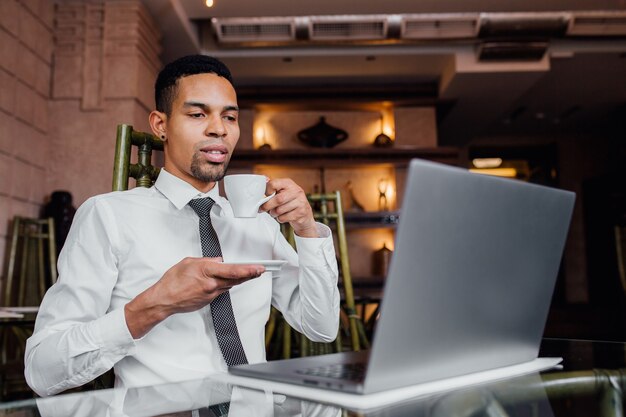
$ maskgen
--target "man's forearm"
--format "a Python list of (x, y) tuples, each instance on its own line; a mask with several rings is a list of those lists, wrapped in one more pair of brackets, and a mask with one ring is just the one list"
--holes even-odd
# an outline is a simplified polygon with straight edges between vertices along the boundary
[(222, 258), (212, 258), (206, 257), (194, 258), (188, 257), (174, 265), (153, 285), (138, 295), (125, 306), (126, 323), (131, 334), (136, 339), (142, 337), (150, 331), (153, 327), (173, 314), (196, 311), (204, 307), (222, 293), (251, 279), (258, 277), (266, 271), (262, 265), (241, 265), (225, 264), (221, 262)]
[(166, 319), (169, 315), (164, 308), (157, 303), (149, 288), (134, 299), (125, 305), (124, 310), (126, 322), (130, 333), (134, 339), (139, 339), (149, 332), (152, 328), (162, 321)]

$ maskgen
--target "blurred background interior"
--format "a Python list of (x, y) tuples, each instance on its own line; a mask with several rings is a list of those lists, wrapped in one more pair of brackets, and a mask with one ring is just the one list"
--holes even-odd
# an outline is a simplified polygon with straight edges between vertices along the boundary
[[(379, 297), (388, 259), (392, 255), (395, 226), (401, 207), (405, 173), (409, 159), (417, 157), (575, 191), (578, 197), (545, 336), (626, 341), (626, 278), (624, 270), (626, 211), (626, 0), (512, 0), (508, 2), (432, 0), (341, 0), (295, 1), (215, 0), (210, 8), (204, 0), (0, 0), (0, 255), (2, 260), (2, 304), (35, 306), (54, 276), (39, 277), (67, 231), (75, 208), (91, 196), (110, 191), (116, 128), (122, 122), (148, 132), (147, 115), (153, 107), (153, 83), (161, 65), (186, 54), (201, 53), (220, 57), (232, 70), (239, 99), (241, 138), (229, 172), (254, 172), (294, 178), (308, 192), (342, 191), (355, 296), (364, 308)], [(33, 219), (50, 216), (56, 220), (56, 249), (18, 241), (14, 245), (34, 245), (30, 255), (11, 256), (17, 217)], [(9, 274), (17, 274), (21, 261), (39, 265), (31, 278), (17, 278), (8, 290)], [(302, 131), (333, 133), (329, 142), (306, 141)], [(49, 232), (46, 225), (36, 226), (39, 237)]]

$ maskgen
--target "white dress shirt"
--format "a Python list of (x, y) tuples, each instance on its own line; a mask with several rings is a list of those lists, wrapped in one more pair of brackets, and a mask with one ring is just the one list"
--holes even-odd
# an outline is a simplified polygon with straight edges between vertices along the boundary
[[(26, 341), (25, 376), (30, 387), (41, 396), (50, 395), (87, 383), (115, 366), (116, 386), (130, 387), (201, 378), (227, 369), (216, 339), (209, 307), (194, 312), (174, 314), (157, 325), (141, 339), (133, 340), (125, 321), (124, 305), (159, 280), (168, 269), (186, 257), (202, 257), (197, 214), (186, 203), (202, 194), (188, 183), (162, 170), (154, 186), (110, 193), (90, 198), (77, 211), (69, 234), (58, 261), (59, 279), (47, 292), (41, 304), (33, 336)], [(217, 185), (207, 195), (216, 200), (210, 215), (220, 242), (224, 262), (271, 259), (288, 261), (279, 272), (268, 272), (230, 290), (233, 309), (243, 346), (250, 364), (265, 361), (264, 328), (272, 305), (281, 311), (291, 326), (314, 341), (332, 341), (336, 336), (339, 319), (338, 271), (331, 233), (325, 225), (317, 224), (321, 238), (296, 238), (297, 254), (281, 234), (279, 225), (267, 212), (250, 219), (235, 218), (227, 200), (220, 197)]]

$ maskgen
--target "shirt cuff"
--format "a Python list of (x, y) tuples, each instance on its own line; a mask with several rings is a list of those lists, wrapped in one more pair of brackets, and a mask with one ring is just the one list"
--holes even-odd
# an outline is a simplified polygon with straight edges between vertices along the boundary
[(126, 323), (125, 317), (124, 306), (108, 313), (92, 323), (93, 327), (93, 334), (98, 342), (98, 345), (105, 351), (123, 356), (132, 353), (136, 345)]
[(313, 266), (321, 266), (332, 265), (336, 263), (336, 258), (331, 231), (329, 227), (320, 223), (316, 223), (319, 237), (317, 238), (300, 237), (294, 234), (300, 265)]

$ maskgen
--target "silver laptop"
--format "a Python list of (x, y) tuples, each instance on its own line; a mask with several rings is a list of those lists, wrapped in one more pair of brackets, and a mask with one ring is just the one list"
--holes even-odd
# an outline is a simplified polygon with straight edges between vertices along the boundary
[(411, 160), (393, 257), (385, 284), (380, 316), (370, 351), (299, 358), (230, 368), (232, 374), (357, 393), (366, 394), (533, 361), (537, 357), (575, 200), (574, 193), (523, 182), (475, 174), (463, 169), (420, 160)]

